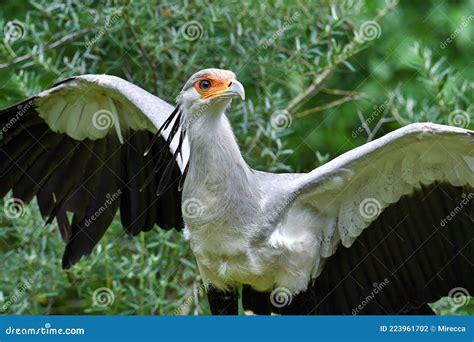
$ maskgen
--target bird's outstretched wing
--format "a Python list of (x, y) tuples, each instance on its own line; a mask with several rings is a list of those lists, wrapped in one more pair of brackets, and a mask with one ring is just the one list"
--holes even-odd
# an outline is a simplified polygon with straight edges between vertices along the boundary
[[(83, 75), (60, 82), (50, 89), (7, 109), (0, 111), (0, 196), (4, 197), (12, 189), (15, 200), (28, 203), (36, 196), (42, 216), (48, 224), (56, 217), (63, 240), (67, 243), (62, 264), (67, 269), (84, 255), (88, 255), (107, 230), (119, 208), (123, 227), (129, 233), (135, 235), (142, 231), (149, 231), (156, 224), (165, 229), (180, 228), (182, 223), (178, 185), (188, 154), (188, 145), (179, 141), (179, 116), (172, 106), (159, 98), (120, 78), (106, 75)], [(156, 196), (157, 187), (163, 196)], [(161, 126), (161, 131), (154, 135)]]
[[(319, 256), (312, 275), (314, 280), (306, 291), (293, 298), (291, 305), (272, 309), (285, 314), (397, 314), (408, 313), (423, 314), (431, 311), (426, 303), (433, 302), (444, 296), (474, 295), (474, 132), (462, 129), (432, 124), (413, 124), (395, 131), (383, 137), (344, 154), (310, 173), (295, 177), (288, 189), (286, 212), (293, 206), (299, 206), (313, 217), (315, 224), (314, 246)], [(271, 311), (257, 294), (248, 293), (252, 298), (245, 300), (248, 309), (265, 313)]]

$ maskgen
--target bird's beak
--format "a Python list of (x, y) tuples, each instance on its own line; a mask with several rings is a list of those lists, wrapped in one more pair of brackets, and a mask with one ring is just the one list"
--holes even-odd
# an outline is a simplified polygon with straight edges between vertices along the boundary
[(231, 79), (227, 84), (224, 89), (222, 89), (209, 95), (216, 98), (219, 97), (239, 97), (243, 100), (245, 100), (245, 91), (243, 85), (238, 81), (234, 79)]
[(232, 96), (237, 96), (241, 98), (243, 100), (245, 100), (245, 90), (243, 86), (240, 82), (236, 80), (231, 80), (232, 84), (230, 86), (225, 92)]

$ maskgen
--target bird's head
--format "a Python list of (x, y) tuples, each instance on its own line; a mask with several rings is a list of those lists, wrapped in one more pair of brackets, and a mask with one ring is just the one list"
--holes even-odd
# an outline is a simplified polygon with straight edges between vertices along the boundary
[(244, 88), (241, 83), (237, 81), (234, 73), (227, 70), (208, 68), (200, 71), (191, 76), (184, 86), (177, 98), (177, 105), (174, 110), (168, 117), (159, 129), (156, 135), (159, 136), (162, 131), (168, 130), (169, 134), (167, 140), (169, 145), (175, 138), (179, 136), (179, 141), (174, 154), (180, 153), (187, 133), (192, 127), (196, 127), (199, 131), (204, 125), (207, 129), (209, 125), (205, 126), (209, 122), (205, 119), (219, 118), (220, 116), (230, 104), (233, 97), (239, 97), (245, 100), (245, 93)]
[(234, 97), (239, 97), (245, 100), (245, 90), (241, 83), (237, 81), (234, 73), (227, 70), (208, 68), (200, 71), (191, 76), (184, 86), (178, 97), (178, 103), (186, 116), (196, 119), (201, 116), (206, 115), (210, 116), (214, 114), (223, 113), (226, 107), (228, 107)]

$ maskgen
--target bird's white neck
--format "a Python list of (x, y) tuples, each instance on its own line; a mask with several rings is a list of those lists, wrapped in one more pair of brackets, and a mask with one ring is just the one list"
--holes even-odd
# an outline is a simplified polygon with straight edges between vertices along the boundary
[[(217, 216), (224, 215), (237, 217), (242, 214), (235, 211), (241, 208), (246, 208), (258, 194), (252, 175), (252, 171), (242, 157), (228, 118), (222, 113), (215, 115), (205, 114), (196, 119), (188, 128), (187, 133), (190, 145), (189, 169), (183, 191), (183, 198), (195, 198), (203, 202), (207, 206), (212, 207), (211, 211)], [(247, 205), (240, 205), (242, 201), (247, 201)]]
[(236, 177), (246, 178), (250, 170), (248, 166), (242, 157), (237, 143), (228, 119), (223, 113), (219, 115), (205, 115), (195, 121), (188, 129), (188, 135), (190, 146), (190, 168), (187, 176), (196, 177), (196, 180), (212, 177), (217, 181)]

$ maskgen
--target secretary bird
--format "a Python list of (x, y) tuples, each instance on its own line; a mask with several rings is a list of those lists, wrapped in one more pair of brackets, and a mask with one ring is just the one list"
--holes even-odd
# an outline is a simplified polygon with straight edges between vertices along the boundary
[(182, 88), (175, 107), (135, 85), (117, 77), (105, 75), (84, 75), (70, 78), (31, 98), (0, 112), (1, 130), (0, 189), (2, 198), (12, 189), (14, 199), (28, 203), (36, 196), (41, 214), (49, 225), (55, 218), (66, 246), (61, 265), (66, 269), (91, 252), (106, 231), (119, 208), (122, 225), (127, 233), (134, 235), (151, 230), (156, 225), (164, 229), (182, 229), (196, 258), (200, 274), (208, 286), (208, 296), (212, 314), (237, 314), (240, 294), (244, 310), (264, 314), (433, 314), (428, 304), (444, 297), (474, 294), (474, 131), (429, 123), (411, 124), (346, 153), (307, 174), (276, 174), (253, 170), (243, 159), (225, 112), (235, 97), (245, 98), (244, 88), (232, 71), (206, 68), (194, 74)]

